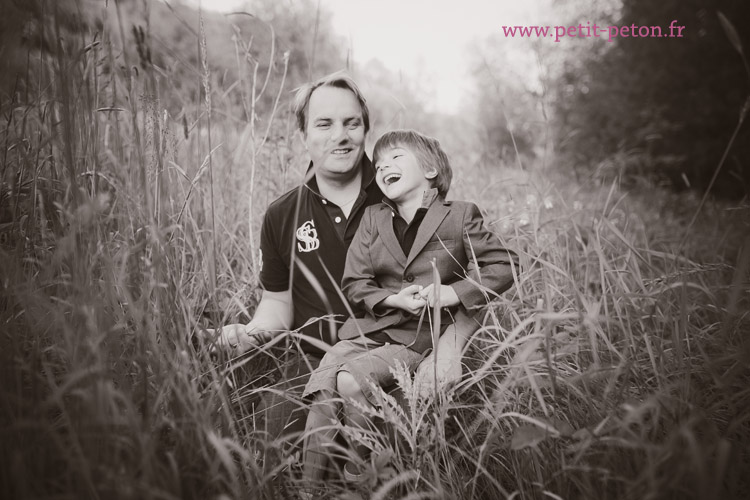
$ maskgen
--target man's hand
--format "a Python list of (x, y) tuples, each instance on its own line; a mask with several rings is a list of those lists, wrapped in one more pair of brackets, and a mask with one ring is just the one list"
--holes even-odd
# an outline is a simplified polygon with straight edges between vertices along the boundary
[[(439, 302), (438, 307), (451, 307), (459, 305), (460, 301), (454, 289), (447, 285), (440, 285)], [(434, 284), (430, 284), (419, 292), (420, 295), (430, 307), (435, 307), (437, 296)]]
[(403, 289), (399, 292), (386, 298), (382, 303), (386, 306), (402, 309), (414, 315), (419, 315), (426, 304), (426, 301), (421, 297), (419, 292), (423, 289), (420, 285), (412, 285)]
[(275, 334), (271, 332), (285, 331), (289, 329), (293, 319), (292, 306), (292, 295), (290, 290), (280, 292), (274, 292), (264, 291), (251, 322), (246, 325), (240, 324), (228, 325), (218, 329), (206, 329), (199, 334), (205, 343), (214, 342), (214, 351), (221, 350), (232, 356), (241, 355), (253, 347), (269, 342)]
[(248, 325), (240, 324), (230, 324), (217, 329), (205, 329), (203, 336), (205, 341), (209, 341), (214, 340), (216, 348), (233, 355), (239, 356), (253, 347), (256, 347), (261, 344), (259, 335), (260, 331)]

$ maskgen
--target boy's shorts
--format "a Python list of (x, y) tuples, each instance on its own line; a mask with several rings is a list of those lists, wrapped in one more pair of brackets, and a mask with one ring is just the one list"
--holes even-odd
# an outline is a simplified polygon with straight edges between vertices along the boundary
[(305, 387), (303, 398), (312, 395), (323, 389), (335, 395), (337, 386), (337, 376), (340, 371), (345, 371), (351, 374), (358, 384), (369, 402), (375, 406), (379, 405), (373, 393), (372, 386), (388, 387), (396, 381), (390, 370), (399, 365), (405, 365), (409, 373), (413, 373), (426, 354), (420, 354), (401, 344), (381, 343), (365, 337), (337, 342), (322, 359), (318, 368), (314, 371)]

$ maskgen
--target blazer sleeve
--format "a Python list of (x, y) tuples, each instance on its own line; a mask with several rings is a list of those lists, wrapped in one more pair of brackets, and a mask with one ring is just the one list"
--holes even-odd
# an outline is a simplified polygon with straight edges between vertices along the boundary
[(342, 282), (342, 290), (353, 308), (365, 311), (374, 317), (383, 316), (389, 313), (393, 309), (380, 307), (376, 314), (375, 307), (393, 292), (379, 286), (375, 276), (370, 250), (376, 231), (373, 214), (373, 207), (367, 207), (357, 231), (348, 250)]
[(467, 269), (467, 277), (451, 284), (461, 303), (467, 309), (487, 303), (485, 288), (499, 294), (512, 287), (514, 281), (512, 268), (515, 267), (515, 273), (519, 272), (518, 258), (515, 253), (502, 247), (498, 238), (485, 228), (483, 218), (477, 206), (473, 203), (468, 203), (463, 222), (463, 242), (465, 251), (469, 261)]

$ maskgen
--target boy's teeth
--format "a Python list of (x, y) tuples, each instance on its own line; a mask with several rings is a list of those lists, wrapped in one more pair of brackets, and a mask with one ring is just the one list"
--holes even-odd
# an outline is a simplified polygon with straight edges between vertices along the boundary
[(401, 176), (398, 174), (389, 174), (384, 177), (383, 182), (389, 185), (398, 180)]

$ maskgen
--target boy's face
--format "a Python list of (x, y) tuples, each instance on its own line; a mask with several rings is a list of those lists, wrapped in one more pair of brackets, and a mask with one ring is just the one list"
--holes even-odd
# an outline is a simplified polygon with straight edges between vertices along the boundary
[(410, 149), (403, 146), (399, 146), (392, 149), (386, 150), (380, 155), (376, 163), (376, 181), (385, 196), (397, 203), (402, 203), (415, 200), (421, 202), (424, 191), (430, 189), (431, 185), (430, 179), (438, 175), (436, 171), (425, 172), (421, 167), (417, 158)]

